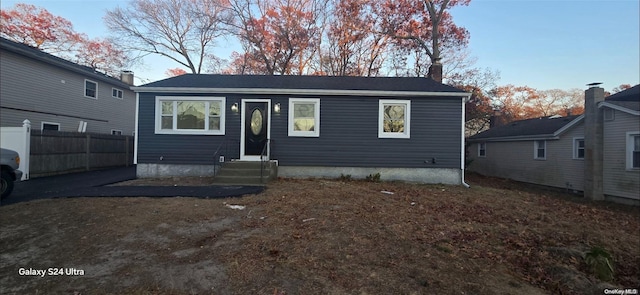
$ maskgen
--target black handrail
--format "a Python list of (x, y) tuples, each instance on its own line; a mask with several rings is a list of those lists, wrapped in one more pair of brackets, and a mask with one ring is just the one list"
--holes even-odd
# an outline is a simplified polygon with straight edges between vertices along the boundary
[(214, 176), (218, 175), (217, 174), (217, 164), (221, 163), (220, 162), (219, 159), (220, 151), (222, 147), (226, 142), (226, 140), (223, 140), (218, 146), (216, 150), (213, 155), (214, 161)]
[[(221, 162), (219, 160), (219, 156), (221, 155), (225, 155), (225, 158), (228, 154), (229, 148), (229, 143), (232, 142), (238, 142), (237, 140), (229, 139), (224, 139), (218, 146), (213, 155), (214, 159), (214, 175), (217, 175), (217, 164), (221, 164), (219, 165), (222, 166)], [(224, 145), (224, 150), (223, 148)], [(225, 161), (226, 163), (226, 158)]]
[(264, 175), (263, 177), (265, 165), (265, 163), (270, 160), (269, 159), (268, 155), (270, 150), (270, 139), (267, 139), (267, 141), (264, 146), (261, 153), (260, 157), (261, 163), (261, 183), (264, 183)]

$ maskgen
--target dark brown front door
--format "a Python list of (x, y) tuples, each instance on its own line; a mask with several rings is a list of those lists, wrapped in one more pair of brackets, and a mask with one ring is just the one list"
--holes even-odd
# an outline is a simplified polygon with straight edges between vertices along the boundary
[(245, 106), (245, 140), (244, 149), (245, 147), (244, 155), (251, 156), (260, 156), (267, 142), (268, 112), (268, 102), (247, 102)]

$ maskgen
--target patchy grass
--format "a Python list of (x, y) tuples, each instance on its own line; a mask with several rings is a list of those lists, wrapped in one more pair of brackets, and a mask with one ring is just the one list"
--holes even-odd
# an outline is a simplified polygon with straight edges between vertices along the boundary
[[(503, 180), (471, 176), (472, 189), (455, 186), (356, 181), (281, 179), (270, 184), (264, 193), (241, 198), (214, 200), (186, 198), (85, 198), (45, 200), (0, 207), (0, 245), (2, 249), (0, 269), (0, 293), (46, 293), (55, 292), (161, 294), (418, 294), (430, 293), (457, 294), (538, 294), (553, 293), (572, 294), (601, 293), (604, 288), (637, 288), (640, 284), (640, 209), (604, 203), (591, 203), (574, 196)], [(609, 283), (600, 281), (583, 258), (594, 247), (604, 248), (611, 257), (615, 277)], [(54, 267), (83, 269), (85, 276), (19, 276), (20, 267), (39, 269)], [(233, 210), (224, 204), (245, 205), (245, 210)]]

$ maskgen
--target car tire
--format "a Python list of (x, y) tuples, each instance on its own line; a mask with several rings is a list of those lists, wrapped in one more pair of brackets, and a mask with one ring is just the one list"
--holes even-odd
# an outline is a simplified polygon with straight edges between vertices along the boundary
[(1, 188), (0, 186), (1, 192), (1, 198), (3, 199), (10, 195), (13, 189), (14, 185), (14, 181), (10, 174), (6, 171), (2, 171), (1, 174), (1, 178), (0, 182)]

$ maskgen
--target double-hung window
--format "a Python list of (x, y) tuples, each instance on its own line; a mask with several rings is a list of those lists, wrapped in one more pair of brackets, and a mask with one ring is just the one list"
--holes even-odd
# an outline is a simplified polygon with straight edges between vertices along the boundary
[(86, 79), (85, 78), (84, 96), (87, 97), (97, 99), (98, 84), (96, 82)]
[(573, 159), (584, 159), (585, 155), (585, 145), (584, 138), (574, 138), (573, 147)]
[(156, 97), (156, 120), (155, 133), (160, 134), (194, 134), (225, 135), (225, 99), (220, 97), (159, 97)]
[(112, 97), (120, 99), (123, 99), (123, 91), (119, 89), (115, 88), (112, 88)]
[(311, 137), (319, 137), (320, 127), (320, 99), (298, 98), (289, 98), (288, 125), (288, 136)]
[(379, 100), (378, 137), (381, 138), (410, 138), (410, 124), (411, 104), (410, 100), (384, 100)]
[(478, 143), (478, 157), (486, 157), (486, 143), (482, 142), (483, 143)]
[(636, 170), (640, 169), (640, 132), (628, 132), (627, 135), (627, 169), (632, 170)]
[(546, 141), (544, 140), (535, 140), (534, 143), (534, 159), (543, 160), (547, 159), (546, 158)]

